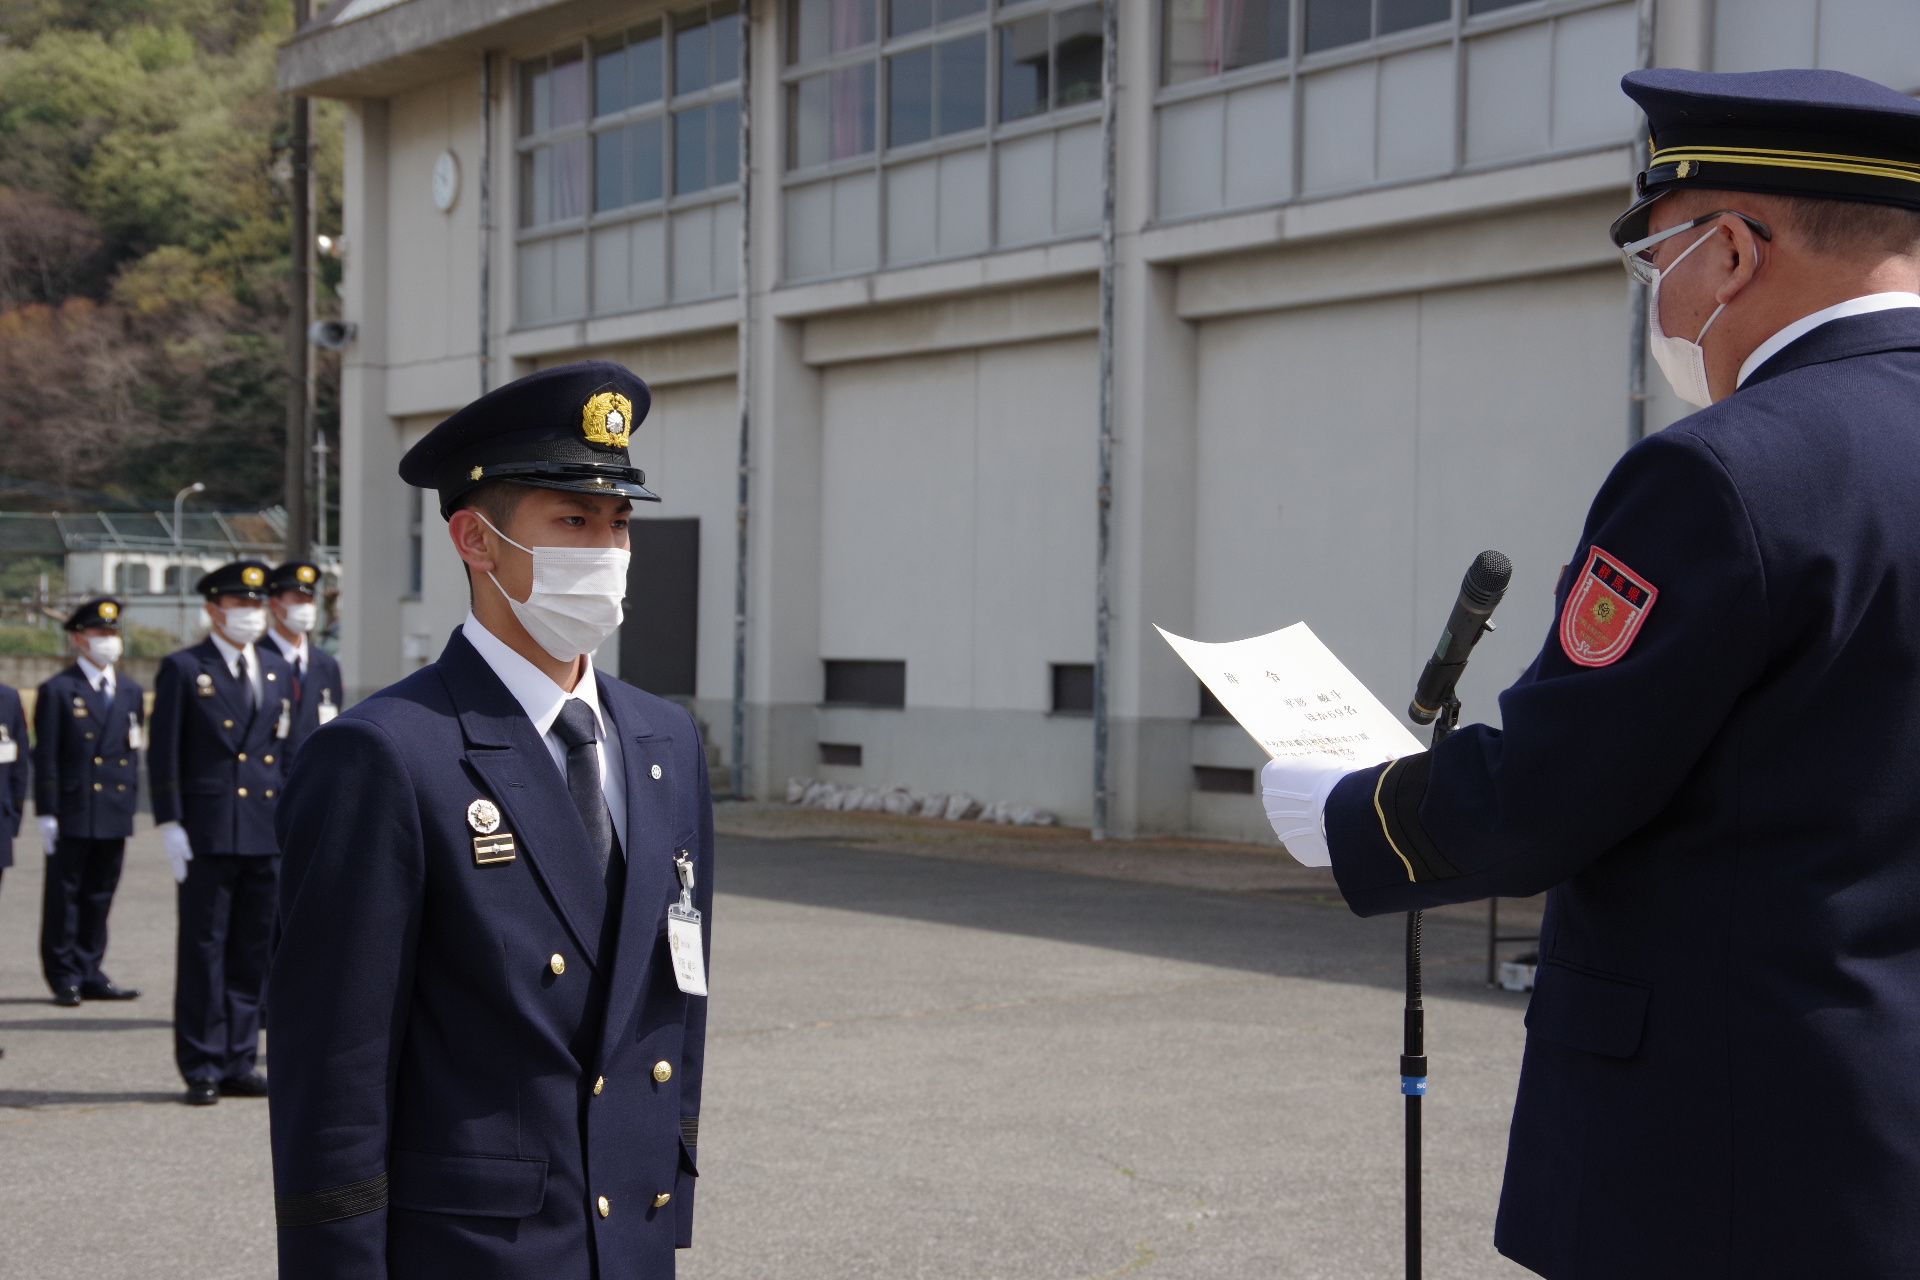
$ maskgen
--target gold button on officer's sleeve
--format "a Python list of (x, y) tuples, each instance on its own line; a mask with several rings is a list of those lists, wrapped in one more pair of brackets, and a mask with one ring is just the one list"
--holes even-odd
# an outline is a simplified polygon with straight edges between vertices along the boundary
[(663, 1060), (656, 1063), (652, 1070), (652, 1075), (656, 1082), (664, 1083), (670, 1080), (673, 1074), (673, 1066), (668, 1062)]
[(552, 973), (556, 975), (564, 974), (566, 966), (565, 958), (560, 953), (555, 953), (550, 957), (549, 966)]
[(609, 1199), (605, 1196), (600, 1196), (597, 1201), (597, 1208), (601, 1217), (605, 1218), (610, 1215), (611, 1206)]
[(592, 1091), (594, 1096), (599, 1096), (603, 1091), (605, 1084), (605, 1078), (603, 1076), (597, 1078)]
[(241, 797), (246, 797), (248, 794), (248, 789), (244, 787), (237, 788), (237, 794)]
[(237, 754), (237, 759), (242, 762), (245, 762), (248, 758), (247, 753), (241, 752)]
[(671, 1201), (671, 1193), (659, 1193), (654, 1197), (653, 1206), (656, 1208), (664, 1207)]

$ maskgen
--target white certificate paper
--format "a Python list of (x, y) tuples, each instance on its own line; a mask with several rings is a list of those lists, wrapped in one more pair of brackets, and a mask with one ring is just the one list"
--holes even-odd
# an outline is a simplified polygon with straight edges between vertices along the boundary
[(1424, 747), (1347, 669), (1303, 622), (1265, 635), (1227, 643), (1201, 643), (1155, 628), (1271, 758), (1329, 757), (1353, 767), (1364, 767), (1420, 752)]

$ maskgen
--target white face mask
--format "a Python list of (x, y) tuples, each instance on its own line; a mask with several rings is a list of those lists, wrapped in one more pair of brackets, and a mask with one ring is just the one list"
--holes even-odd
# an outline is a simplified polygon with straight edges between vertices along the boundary
[(1716, 233), (1709, 230), (1678, 256), (1672, 264), (1657, 273), (1648, 293), (1650, 350), (1677, 397), (1696, 408), (1705, 408), (1713, 402), (1706, 371), (1704, 350), (1700, 343), (1727, 304), (1723, 303), (1715, 310), (1693, 341), (1663, 333), (1660, 320), (1660, 287), (1667, 275), (1687, 257)]
[(523, 604), (507, 594), (490, 571), (488, 575), (534, 641), (558, 661), (571, 661), (600, 647), (621, 625), (630, 551), (616, 548), (524, 547), (497, 529), (484, 514), (474, 513), (504, 540), (533, 556), (533, 578), (529, 597)]
[(244, 647), (258, 640), (265, 634), (267, 627), (267, 610), (260, 606), (234, 607), (224, 610), (224, 618), (217, 624), (221, 634), (231, 643), (239, 647)]
[(97, 667), (106, 668), (116, 663), (123, 653), (123, 640), (119, 635), (86, 637), (84, 641), (87, 656)]
[(317, 604), (312, 602), (282, 605), (284, 615), (281, 620), (285, 629), (296, 634), (305, 634), (311, 631), (317, 623)]

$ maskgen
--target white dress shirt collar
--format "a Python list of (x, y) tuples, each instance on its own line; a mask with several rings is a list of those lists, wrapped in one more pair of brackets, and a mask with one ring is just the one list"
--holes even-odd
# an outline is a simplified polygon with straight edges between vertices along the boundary
[(114, 673), (111, 667), (103, 668), (97, 665), (86, 655), (77, 655), (77, 665), (92, 688), (97, 691), (104, 691), (109, 697), (113, 696), (115, 689)]
[(1905, 292), (1883, 292), (1849, 299), (1801, 318), (1777, 332), (1756, 348), (1742, 364), (1736, 382), (1736, 387), (1740, 386), (1771, 357), (1799, 338), (1832, 320), (1887, 310), (1920, 306), (1920, 294)]
[(238, 678), (244, 678), (250, 685), (252, 696), (256, 703), (263, 701), (265, 696), (264, 686), (260, 667), (254, 652), (254, 645), (250, 644), (242, 648), (232, 644), (215, 628), (208, 633), (231, 674)]
[(304, 671), (307, 657), (307, 637), (303, 634), (298, 637), (297, 641), (290, 641), (285, 638), (277, 627), (270, 627), (268, 633), (287, 662), (298, 670)]

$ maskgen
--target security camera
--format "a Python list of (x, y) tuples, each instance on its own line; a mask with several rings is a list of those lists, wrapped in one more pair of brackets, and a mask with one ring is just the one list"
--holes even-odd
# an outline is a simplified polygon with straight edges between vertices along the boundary
[(353, 341), (357, 334), (357, 324), (335, 320), (321, 320), (313, 323), (308, 330), (308, 337), (311, 344), (324, 350), (335, 351), (342, 350)]

